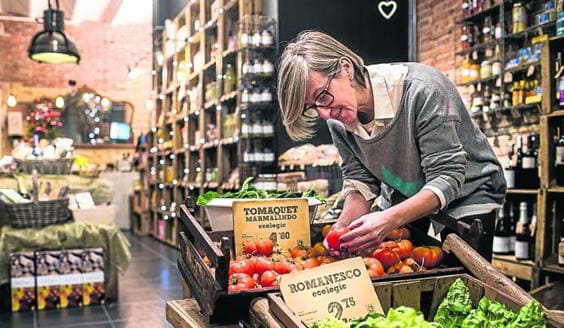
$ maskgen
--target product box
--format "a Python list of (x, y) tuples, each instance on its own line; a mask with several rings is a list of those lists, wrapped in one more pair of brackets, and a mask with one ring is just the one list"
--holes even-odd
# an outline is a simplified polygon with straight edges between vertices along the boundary
[(60, 305), (60, 279), (59, 270), (61, 255), (61, 251), (35, 251), (36, 265), (36, 275), (37, 297), (37, 310), (52, 309), (57, 309)]
[(103, 248), (92, 248), (90, 249), (83, 249), (82, 254), (81, 268), (82, 276), (82, 302), (83, 306), (99, 304), (103, 304), (105, 296), (104, 279), (104, 252)]
[(26, 311), (35, 310), (37, 305), (35, 287), (36, 289), (35, 278), (35, 256), (33, 252), (19, 252), (10, 254), (10, 267), (9, 267), (11, 291), (11, 306), (13, 312)]
[(82, 274), (81, 270), (82, 258), (83, 249), (74, 249), (72, 250), (65, 250), (61, 251), (59, 270), (60, 280), (60, 308), (75, 307), (82, 306)]

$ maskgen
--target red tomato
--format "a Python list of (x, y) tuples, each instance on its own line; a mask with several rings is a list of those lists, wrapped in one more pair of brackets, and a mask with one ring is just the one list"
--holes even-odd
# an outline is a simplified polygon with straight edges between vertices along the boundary
[(341, 242), (340, 240), (341, 236), (351, 231), (348, 227), (342, 227), (333, 230), (329, 232), (326, 238), (327, 239), (327, 243), (330, 249), (339, 250), (341, 247)]
[(257, 253), (261, 255), (268, 256), (270, 256), (273, 252), (274, 245), (272, 241), (272, 240), (267, 239), (265, 240), (260, 240), (256, 243)]
[(384, 269), (381, 263), (377, 259), (368, 257), (363, 259), (369, 274), (370, 278), (379, 277), (384, 275)]
[(245, 241), (243, 247), (243, 252), (246, 254), (255, 254), (257, 250), (256, 243), (252, 241)]
[(256, 259), (254, 271), (257, 273), (261, 274), (266, 271), (271, 270), (272, 270), (274, 266), (273, 262), (269, 259), (264, 257), (256, 257)]
[(400, 259), (397, 253), (388, 248), (379, 248), (374, 251), (373, 256), (375, 259), (379, 260), (384, 267), (386, 269), (399, 262), (400, 262)]
[(303, 261), (303, 266), (305, 269), (309, 269), (311, 268), (318, 267), (321, 263), (316, 259), (318, 258), (307, 258), (307, 259)]
[(438, 265), (442, 259), (443, 256), (442, 251), (439, 247), (433, 246), (420, 246), (422, 247), (417, 247), (413, 249), (412, 256), (415, 261), (420, 265), (426, 268), (432, 268)]
[(232, 275), (230, 275), (229, 280), (228, 291), (234, 291), (245, 290), (254, 288), (255, 283), (254, 282), (252, 277), (246, 274), (242, 273), (235, 273)]
[(294, 264), (287, 260), (283, 260), (279, 261), (274, 261), (273, 266), (273, 270), (279, 274), (286, 274), (290, 272), (295, 268)]
[(312, 248), (309, 254), (309, 256), (314, 257), (322, 256), (327, 254), (327, 251), (324, 246), (322, 242), (317, 242)]
[(400, 257), (402, 260), (410, 256), (411, 256), (412, 251), (413, 249), (413, 245), (411, 241), (406, 239), (404, 239), (397, 242), (398, 247), (398, 251), (397, 252)]
[(254, 270), (252, 262), (248, 260), (240, 260), (238, 261), (231, 261), (229, 269), (229, 275), (231, 275), (237, 273), (242, 273), (246, 274), (250, 276), (252, 275)]
[(410, 230), (406, 228), (397, 228), (399, 229), (394, 229), (390, 232), (386, 238), (386, 239), (391, 240), (406, 239), (410, 239), (411, 235)]
[(276, 286), (278, 285), (276, 272), (275, 272), (271, 270), (266, 270), (260, 277), (260, 285), (263, 287), (269, 287)]
[(307, 256), (308, 252), (306, 248), (301, 245), (298, 245), (291, 250), (291, 256), (294, 258), (302, 257)]

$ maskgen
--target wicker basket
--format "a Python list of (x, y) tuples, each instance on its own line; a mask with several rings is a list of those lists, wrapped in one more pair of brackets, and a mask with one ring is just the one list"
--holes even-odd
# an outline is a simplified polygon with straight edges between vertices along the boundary
[(56, 199), (58, 200), (40, 201), (27, 203), (9, 204), (5, 204), (8, 220), (7, 220), (10, 225), (15, 228), (41, 228), (49, 225), (65, 223), (71, 219), (70, 212), (68, 208), (69, 203), (68, 199)]
[(36, 169), (39, 174), (52, 174), (61, 175), (70, 174), (72, 165), (73, 163), (73, 159), (62, 159), (50, 160), (42, 159), (40, 160), (16, 160), (18, 167), (17, 171), (21, 173), (31, 174), (32, 170)]

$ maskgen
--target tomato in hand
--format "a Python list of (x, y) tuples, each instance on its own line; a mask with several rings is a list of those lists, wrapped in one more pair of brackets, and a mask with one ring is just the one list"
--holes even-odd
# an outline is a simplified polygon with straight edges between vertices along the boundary
[(246, 254), (255, 254), (257, 251), (257, 247), (255, 242), (251, 241), (245, 241), (243, 245), (243, 252)]
[(374, 251), (373, 256), (375, 259), (379, 260), (384, 267), (386, 269), (394, 265), (400, 261), (399, 255), (395, 252), (388, 248), (379, 248)]
[(434, 246), (421, 246), (413, 249), (412, 256), (415, 262), (416, 262), (423, 267), (428, 268), (432, 268), (438, 265), (442, 259), (443, 255), (441, 248)]
[(267, 239), (266, 240), (262, 239), (264, 240), (259, 240), (256, 244), (257, 254), (265, 256), (269, 256), (273, 253), (274, 245), (272, 241), (273, 240)]
[(229, 269), (229, 275), (231, 275), (237, 273), (242, 273), (246, 274), (250, 276), (253, 274), (254, 270), (253, 263), (248, 260), (239, 260), (237, 261), (231, 261)]
[(330, 249), (335, 250), (340, 250), (341, 246), (341, 242), (340, 240), (341, 236), (351, 231), (348, 227), (342, 227), (333, 230), (329, 232), (326, 238), (327, 239), (327, 243)]
[(384, 275), (384, 269), (381, 263), (377, 259), (368, 257), (363, 259), (367, 269), (370, 278), (379, 277)]
[(255, 283), (252, 277), (244, 273), (235, 273), (231, 275), (230, 274), (229, 280), (228, 291), (237, 291), (250, 289), (254, 288), (255, 284)]
[(261, 274), (266, 271), (271, 270), (272, 270), (274, 266), (273, 262), (269, 259), (265, 257), (256, 257), (255, 263), (254, 272)]
[(268, 270), (261, 274), (260, 279), (260, 285), (263, 287), (269, 287), (276, 286), (278, 285), (276, 272), (271, 270)]

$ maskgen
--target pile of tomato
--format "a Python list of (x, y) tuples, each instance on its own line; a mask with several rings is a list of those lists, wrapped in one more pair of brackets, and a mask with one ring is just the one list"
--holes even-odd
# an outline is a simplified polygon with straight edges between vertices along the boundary
[[(258, 288), (278, 286), (279, 276), (290, 273), (319, 266), (337, 261), (338, 258), (331, 256), (329, 252), (321, 242), (316, 243), (312, 248), (299, 244), (291, 249), (280, 249), (269, 239), (256, 241), (247, 241), (243, 246), (243, 254), (231, 261), (229, 269), (229, 282), (228, 291), (237, 291)], [(369, 256), (363, 257), (370, 277), (379, 277), (387, 274), (406, 273), (430, 269), (440, 264), (443, 256), (442, 250), (438, 247), (432, 246), (422, 246), (414, 248), (410, 238), (410, 232), (406, 227), (392, 231), (387, 237), (387, 241), (382, 242)], [(340, 250), (340, 236), (347, 232), (347, 228), (332, 230), (329, 224), (323, 228), (322, 233), (330, 249)]]

